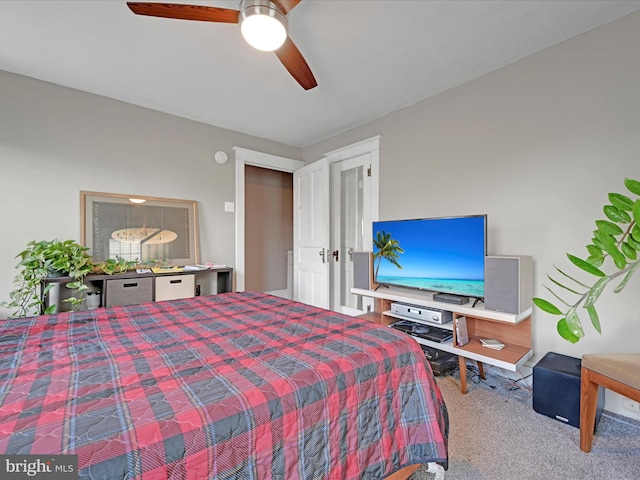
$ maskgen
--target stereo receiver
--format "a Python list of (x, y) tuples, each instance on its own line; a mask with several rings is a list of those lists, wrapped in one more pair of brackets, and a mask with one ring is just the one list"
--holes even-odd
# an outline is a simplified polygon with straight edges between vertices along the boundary
[(431, 323), (442, 324), (448, 323), (452, 321), (452, 312), (429, 307), (393, 302), (395, 303), (391, 303), (391, 311), (396, 314), (415, 319)]

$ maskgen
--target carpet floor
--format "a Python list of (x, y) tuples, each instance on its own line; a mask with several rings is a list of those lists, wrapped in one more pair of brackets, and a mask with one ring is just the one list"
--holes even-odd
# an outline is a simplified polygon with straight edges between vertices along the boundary
[[(486, 381), (480, 380), (478, 376), (468, 375), (468, 393), (464, 395), (460, 393), (457, 371), (453, 376), (436, 377), (446, 402), (450, 418), (449, 451), (449, 467), (444, 476), (446, 480), (640, 480), (640, 422), (614, 414), (605, 410), (597, 426), (591, 454), (582, 452), (579, 447), (579, 429), (535, 412), (532, 407), (531, 387), (522, 387), (489, 371)], [(411, 476), (410, 480), (433, 480), (434, 476), (422, 467)]]

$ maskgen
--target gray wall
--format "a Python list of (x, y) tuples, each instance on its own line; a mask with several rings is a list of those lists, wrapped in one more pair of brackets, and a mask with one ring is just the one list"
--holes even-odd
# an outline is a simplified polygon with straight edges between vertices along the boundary
[[(534, 256), (534, 295), (548, 297), (542, 285), (555, 265), (570, 269), (564, 252), (586, 256), (584, 246), (591, 241), (595, 218), (603, 218), (602, 208), (609, 192), (624, 191), (623, 178), (630, 177), (640, 180), (640, 14), (634, 14), (565, 42), (464, 85), (306, 149), (303, 156), (307, 163), (322, 157), (323, 153), (381, 133), (380, 188), (380, 219), (488, 213), (490, 254), (518, 254)], [(563, 340), (555, 332), (557, 318), (535, 311), (532, 318), (535, 356), (553, 351), (577, 357), (587, 352), (639, 352), (640, 314), (636, 302), (640, 288), (640, 273), (636, 275), (618, 296), (609, 289), (598, 305), (604, 332), (599, 336), (586, 320), (587, 337), (574, 346)], [(606, 408), (617, 410), (611, 401)]]
[[(201, 254), (202, 260), (235, 265), (235, 232), (234, 213), (224, 213), (224, 202), (235, 201), (233, 145), (290, 158), (302, 158), (302, 150), (262, 139), (214, 127), (67, 88), (0, 71), (0, 218), (2, 229), (0, 248), (0, 300), (7, 300), (15, 274), (16, 256), (30, 240), (72, 239), (80, 240), (80, 190), (193, 200), (198, 202)], [(226, 150), (230, 160), (222, 166), (212, 158), (217, 150)], [(0, 318), (4, 318), (9, 311), (0, 308)]]

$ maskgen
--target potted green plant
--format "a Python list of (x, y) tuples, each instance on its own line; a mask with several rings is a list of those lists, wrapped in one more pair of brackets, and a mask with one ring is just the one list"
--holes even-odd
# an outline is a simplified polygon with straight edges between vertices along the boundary
[[(595, 330), (601, 334), (601, 326), (595, 304), (609, 283), (621, 277), (621, 281), (614, 287), (614, 293), (619, 293), (627, 284), (631, 277), (640, 266), (638, 255), (640, 248), (640, 198), (630, 198), (628, 194), (608, 193), (609, 203), (603, 207), (605, 219), (595, 220), (596, 228), (590, 243), (586, 247), (588, 255), (585, 259), (569, 254), (567, 256), (571, 263), (580, 270), (595, 277), (594, 282), (590, 285), (575, 278), (556, 267), (560, 280), (547, 276), (557, 289), (545, 287), (562, 307), (541, 298), (533, 298), (534, 304), (545, 312), (563, 317), (557, 323), (558, 333), (565, 339), (573, 343), (577, 342), (585, 335), (578, 313), (586, 312)], [(624, 183), (628, 193), (640, 197), (640, 181), (625, 178)]]
[[(50, 241), (32, 241), (27, 244), (27, 248), (15, 256), (21, 260), (16, 267), (20, 269), (14, 280), (15, 289), (10, 294), (10, 301), (0, 303), (4, 307), (16, 309), (11, 316), (20, 317), (40, 312), (45, 304), (45, 298), (55, 284), (49, 283), (41, 293), (42, 282), (46, 277), (69, 276), (74, 280), (66, 283), (66, 287), (73, 290), (73, 295), (69, 298), (62, 301), (72, 303), (76, 310), (83, 301), (83, 292), (89, 288), (84, 283), (84, 276), (92, 271), (93, 265), (91, 256), (87, 254), (88, 247), (83, 246), (72, 240), (57, 240)], [(48, 314), (55, 313), (58, 305), (54, 302), (43, 311)]]
[(374, 251), (373, 255), (375, 266), (375, 278), (377, 278), (381, 262), (383, 258), (390, 262), (398, 268), (402, 270), (402, 266), (399, 263), (399, 256), (404, 253), (404, 250), (400, 247), (399, 242), (391, 237), (391, 234), (384, 231), (378, 231), (373, 239)]

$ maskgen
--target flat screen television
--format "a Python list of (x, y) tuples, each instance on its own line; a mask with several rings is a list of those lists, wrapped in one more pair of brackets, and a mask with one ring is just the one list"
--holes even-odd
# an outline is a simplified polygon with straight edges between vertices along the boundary
[(455, 217), (381, 221), (373, 222), (374, 254), (378, 251), (374, 243), (378, 233), (389, 235), (390, 239), (396, 241), (402, 252), (398, 251), (396, 259), (401, 268), (384, 258), (374, 258), (374, 278), (376, 283), (385, 286), (396, 286), (480, 298), (484, 298), (484, 262), (487, 251), (487, 215), (472, 215)]

